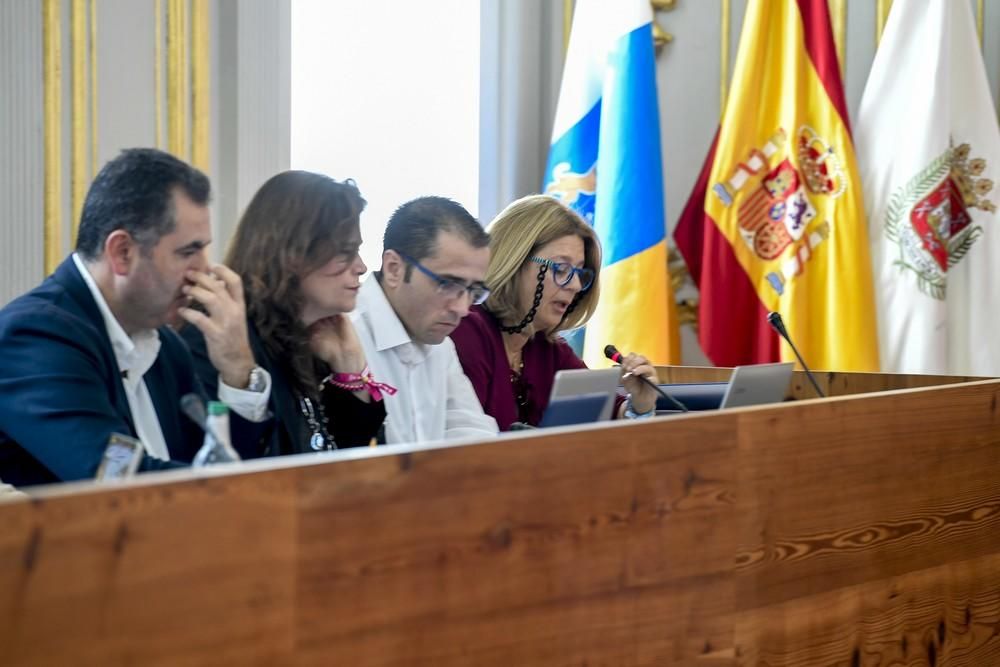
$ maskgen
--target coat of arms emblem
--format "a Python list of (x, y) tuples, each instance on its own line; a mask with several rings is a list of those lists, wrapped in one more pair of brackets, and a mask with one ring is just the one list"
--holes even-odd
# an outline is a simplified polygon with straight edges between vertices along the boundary
[[(712, 190), (725, 207), (737, 205), (737, 218), (740, 237), (758, 260), (779, 262), (778, 269), (767, 272), (766, 279), (779, 296), (784, 293), (786, 283), (804, 272), (808, 261), (830, 234), (830, 221), (821, 218), (815, 201), (837, 199), (847, 188), (847, 178), (841, 162), (832, 146), (809, 126), (803, 125), (797, 131), (793, 145), (787, 148), (788, 138), (784, 130), (780, 128), (761, 148), (753, 148), (745, 161), (738, 164), (729, 179), (714, 184)], [(741, 200), (737, 200), (737, 193), (743, 193)]]
[(933, 299), (943, 300), (946, 295), (948, 270), (960, 262), (983, 232), (982, 227), (974, 224), (970, 211), (977, 209), (993, 213), (997, 207), (985, 197), (993, 190), (994, 182), (981, 176), (988, 163), (982, 158), (970, 159), (970, 144), (964, 143), (956, 147), (950, 147), (893, 194), (889, 202), (884, 225), (886, 237), (897, 245), (900, 254), (893, 264), (916, 273), (918, 288)]

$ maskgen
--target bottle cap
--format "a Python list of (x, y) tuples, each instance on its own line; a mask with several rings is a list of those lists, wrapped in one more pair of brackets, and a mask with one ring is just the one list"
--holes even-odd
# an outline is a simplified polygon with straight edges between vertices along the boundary
[(220, 416), (228, 414), (228, 407), (226, 404), (219, 401), (209, 401), (207, 405), (207, 411), (209, 416)]

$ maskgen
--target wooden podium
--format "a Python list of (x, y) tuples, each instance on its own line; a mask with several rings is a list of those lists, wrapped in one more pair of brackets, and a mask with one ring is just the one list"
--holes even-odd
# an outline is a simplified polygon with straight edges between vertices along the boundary
[[(33, 500), (0, 504), (0, 664), (7, 665), (497, 665), (1000, 665), (1000, 381), (865, 374), (819, 374), (835, 398), (509, 435), (484, 443), (441, 446), (395, 446), (253, 462), (203, 475), (188, 471), (144, 476), (118, 489), (67, 485), (38, 492)], [(661, 380), (715, 380), (719, 369), (664, 368)], [(812, 388), (797, 375), (791, 394), (805, 396)]]

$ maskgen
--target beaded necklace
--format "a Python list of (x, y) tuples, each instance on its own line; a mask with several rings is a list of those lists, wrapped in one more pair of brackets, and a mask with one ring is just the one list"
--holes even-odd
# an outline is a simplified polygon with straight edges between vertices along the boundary
[(337, 443), (328, 430), (328, 420), (321, 404), (314, 404), (308, 396), (301, 396), (298, 402), (300, 410), (306, 420), (312, 434), (309, 440), (310, 447), (315, 451), (334, 450), (338, 449)]

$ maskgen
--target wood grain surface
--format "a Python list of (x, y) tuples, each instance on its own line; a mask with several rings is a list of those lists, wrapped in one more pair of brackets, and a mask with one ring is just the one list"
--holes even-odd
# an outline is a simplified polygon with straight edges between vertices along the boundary
[[(976, 377), (908, 374), (844, 372), (813, 371), (813, 375), (824, 395), (829, 397), (914, 388), (928, 387), (982, 380), (988, 378)], [(727, 382), (732, 372), (730, 368), (685, 366), (662, 366), (656, 368), (660, 383), (688, 383)], [(786, 400), (797, 400), (817, 398), (816, 392), (804, 371), (794, 369)]]
[(236, 473), (147, 475), (122, 488), (40, 491), (33, 500), (0, 504), (0, 665), (443, 665), (1000, 665), (1000, 426), (997, 409), (1000, 380), (516, 435), (481, 444), (379, 450), (249, 463)]

